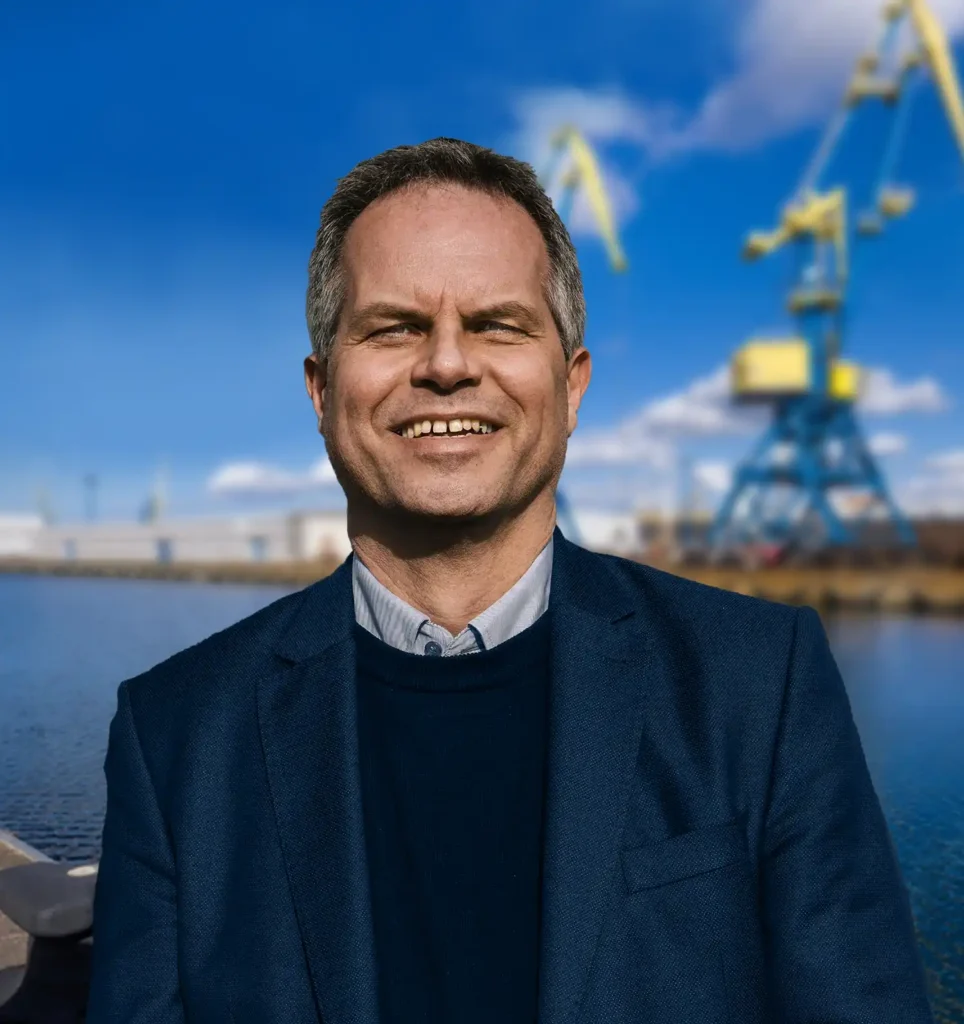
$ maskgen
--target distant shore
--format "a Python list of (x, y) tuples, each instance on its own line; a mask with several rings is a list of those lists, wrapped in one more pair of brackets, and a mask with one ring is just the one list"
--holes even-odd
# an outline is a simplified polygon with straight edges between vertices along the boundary
[[(732, 591), (794, 605), (809, 605), (825, 611), (845, 610), (956, 616), (964, 617), (964, 569), (932, 567), (868, 568), (766, 568), (755, 570), (729, 568), (658, 565), (676, 575)], [(0, 573), (6, 574), (113, 578), (304, 587), (330, 574), (340, 562), (330, 559), (312, 561), (212, 563), (208, 562), (159, 562), (62, 560), (0, 557)]]
[(88, 577), (212, 583), (230, 583), (274, 585), (303, 587), (328, 575), (341, 563), (332, 559), (267, 562), (200, 562), (178, 561), (167, 562), (112, 559), (100, 560), (0, 557), (0, 574)]

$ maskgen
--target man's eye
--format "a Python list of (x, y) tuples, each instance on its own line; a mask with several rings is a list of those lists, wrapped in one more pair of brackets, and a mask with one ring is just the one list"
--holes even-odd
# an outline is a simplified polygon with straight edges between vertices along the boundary
[(477, 325), (477, 330), (490, 331), (518, 332), (519, 328), (497, 321), (484, 321)]
[(410, 331), (416, 330), (413, 324), (406, 323), (399, 323), (374, 331), (373, 335), (385, 335), (390, 334), (395, 335), (404, 333)]

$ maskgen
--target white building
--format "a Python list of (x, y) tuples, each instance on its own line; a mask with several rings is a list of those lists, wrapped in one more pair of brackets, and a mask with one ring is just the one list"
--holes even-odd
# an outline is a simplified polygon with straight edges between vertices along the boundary
[(0, 554), (56, 559), (103, 561), (113, 560), (177, 562), (229, 562), (305, 560), (333, 556), (341, 560), (350, 552), (345, 511), (326, 511), (285, 514), (174, 519), (151, 522), (87, 522), (47, 526), (38, 522), (31, 531), (6, 526), (9, 517), (0, 520)]
[(0, 557), (7, 556), (28, 556), (34, 554), (38, 536), (43, 529), (43, 521), (40, 516), (32, 515), (8, 515), (0, 515)]
[(643, 547), (637, 514), (632, 512), (621, 513), (598, 510), (574, 509), (573, 514), (580, 536), (579, 541), (581, 545), (592, 550), (603, 551), (623, 556), (639, 553)]
[[(36, 516), (0, 516), (0, 556), (94, 561), (222, 562), (295, 561), (334, 557), (341, 562), (350, 552), (345, 510), (156, 520), (152, 522), (86, 522), (46, 525)], [(583, 547), (620, 554), (633, 554), (642, 548), (635, 514), (582, 510), (573, 511)]]

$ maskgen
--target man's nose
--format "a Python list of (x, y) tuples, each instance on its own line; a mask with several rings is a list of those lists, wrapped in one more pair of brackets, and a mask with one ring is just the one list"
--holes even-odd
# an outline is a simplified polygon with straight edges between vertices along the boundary
[(423, 383), (431, 382), (440, 387), (450, 389), (466, 381), (472, 381), (478, 378), (477, 360), (473, 351), (472, 340), (461, 323), (437, 322), (427, 337), (423, 357), (416, 369), (415, 377)]

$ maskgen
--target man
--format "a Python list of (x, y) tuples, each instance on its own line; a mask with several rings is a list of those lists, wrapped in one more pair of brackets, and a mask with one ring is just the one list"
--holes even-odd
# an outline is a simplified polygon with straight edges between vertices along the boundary
[(461, 141), (442, 139), (386, 152), (352, 170), (325, 206), (309, 271), (307, 384), (332, 464), (347, 497), (352, 554), (334, 574), (121, 685), (106, 763), (108, 801), (98, 888), (90, 1023), (476, 1024), (680, 1024), (922, 1024), (931, 1020), (906, 891), (836, 665), (816, 613), (727, 593), (569, 543), (555, 528), (554, 494), (590, 372), (580, 271), (567, 233), (528, 166)]

